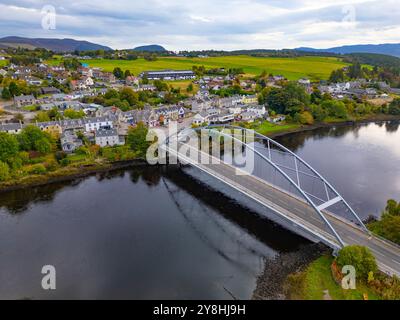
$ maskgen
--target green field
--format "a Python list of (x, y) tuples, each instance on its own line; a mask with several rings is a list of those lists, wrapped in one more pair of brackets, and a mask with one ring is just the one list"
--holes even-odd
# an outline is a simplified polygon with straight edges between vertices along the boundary
[(9, 61), (7, 60), (0, 60), (0, 67), (2, 67), (8, 65)]
[[(161, 57), (156, 61), (147, 61), (143, 59), (139, 59), (130, 61), (124, 60), (112, 60), (102, 59), (84, 60), (80, 62), (86, 63), (91, 67), (100, 67), (107, 71), (112, 71), (115, 67), (119, 67), (123, 70), (129, 70), (136, 75), (143, 71), (153, 70), (172, 69), (181, 70), (190, 69), (195, 65), (199, 66), (204, 65), (207, 69), (214, 68), (242, 68), (246, 74), (251, 76), (258, 75), (263, 71), (276, 75), (280, 74), (286, 77), (290, 80), (296, 80), (303, 77), (307, 77), (313, 80), (322, 80), (327, 79), (332, 71), (343, 67), (347, 65), (338, 59), (331, 57), (307, 57), (289, 58), (261, 57), (239, 56), (226, 56), (222, 57), (198, 58), (170, 57)], [(61, 59), (53, 59), (48, 62), (54, 64), (60, 63)]]

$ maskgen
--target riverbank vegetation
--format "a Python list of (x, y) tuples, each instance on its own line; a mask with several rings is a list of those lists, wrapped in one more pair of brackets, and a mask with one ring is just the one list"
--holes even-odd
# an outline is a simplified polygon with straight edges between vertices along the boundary
[(400, 203), (392, 199), (388, 201), (386, 207), (381, 216), (379, 220), (372, 221), (366, 225), (372, 232), (395, 243), (400, 244)]
[[(298, 300), (363, 300), (400, 299), (400, 280), (396, 277), (389, 277), (378, 271), (375, 259), (368, 248), (360, 246), (348, 246), (339, 251), (337, 259), (331, 256), (325, 255), (315, 260), (304, 270), (300, 272), (292, 274), (288, 277), (285, 286), (285, 290), (288, 298)], [(342, 274), (342, 268), (349, 265), (354, 266), (356, 271), (356, 284), (355, 289), (344, 289), (341, 284), (343, 278), (346, 274)]]
[(330, 122), (356, 121), (371, 117), (371, 115), (400, 115), (400, 99), (397, 98), (390, 102), (380, 105), (373, 104), (367, 101), (360, 101), (352, 99), (347, 99), (340, 100), (334, 99), (328, 94), (322, 94), (318, 89), (314, 88), (313, 92), (309, 95), (300, 85), (289, 81), (280, 88), (276, 87), (267, 87), (262, 90), (259, 95), (259, 104), (268, 104), (270, 112), (274, 114), (282, 114), (286, 116), (286, 121), (296, 123), (303, 125), (311, 125), (315, 123)]
[(127, 144), (122, 146), (108, 147), (101, 148), (87, 141), (72, 154), (68, 154), (62, 151), (60, 146), (58, 137), (46, 132), (42, 131), (36, 126), (27, 126), (19, 134), (13, 135), (2, 132), (0, 134), (0, 189), (19, 184), (25, 186), (38, 181), (64, 176), (73, 175), (107, 167), (116, 162), (138, 159), (143, 159), (149, 142), (146, 141), (147, 129), (144, 125), (140, 124), (138, 126), (129, 130), (127, 137)]

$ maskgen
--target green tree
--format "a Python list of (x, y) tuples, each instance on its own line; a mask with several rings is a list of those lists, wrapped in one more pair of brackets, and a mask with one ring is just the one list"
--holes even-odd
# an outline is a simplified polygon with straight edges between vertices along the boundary
[(312, 114), (308, 111), (304, 111), (300, 113), (296, 113), (294, 119), (298, 122), (305, 125), (311, 125), (314, 123), (314, 119)]
[(17, 138), (13, 135), (4, 132), (0, 132), (0, 161), (5, 162), (6, 162), (11, 158), (17, 155), (19, 150), (19, 144)]
[(382, 215), (379, 221), (375, 221), (368, 224), (369, 229), (376, 234), (396, 243), (400, 244), (400, 201), (398, 204), (395, 200), (391, 199), (392, 200), (388, 200), (385, 210)]
[(355, 63), (348, 67), (347, 72), (347, 76), (352, 79), (357, 79), (362, 78), (364, 77), (364, 73), (362, 69), (361, 65), (359, 62), (355, 62)]
[(113, 71), (114, 76), (119, 79), (123, 79), (124, 77), (124, 73), (120, 67), (115, 67)]
[(49, 134), (41, 130), (35, 126), (31, 125), (26, 127), (25, 127), (17, 137), (21, 149), (27, 151), (38, 151), (42, 153), (47, 153), (51, 151), (53, 140)]
[(366, 281), (368, 278), (368, 274), (371, 272), (375, 273), (378, 270), (375, 257), (374, 257), (369, 248), (362, 246), (354, 245), (344, 247), (340, 250), (336, 259), (338, 265), (341, 267), (348, 265), (354, 266), (356, 272), (356, 276), (360, 279)]
[(10, 100), (12, 96), (8, 87), (4, 87), (2, 93), (2, 98), (5, 100)]
[(107, 99), (119, 98), (119, 94), (117, 90), (113, 89), (109, 89), (105, 94), (104, 96), (106, 100)]
[(396, 115), (400, 115), (400, 98), (396, 98), (390, 103), (389, 108), (388, 110), (389, 114)]
[(139, 101), (139, 97), (138, 93), (134, 92), (131, 88), (127, 87), (125, 87), (121, 89), (119, 93), (120, 99), (122, 101), (126, 100), (129, 104), (131, 106), (135, 106), (137, 105)]
[(126, 70), (124, 74), (124, 78), (126, 79), (128, 77), (132, 75), (130, 71), (131, 70)]
[(386, 213), (387, 213), (391, 215), (396, 215), (400, 216), (400, 201), (398, 204), (395, 200), (391, 199), (387, 201), (387, 204), (385, 209)]
[(311, 105), (311, 112), (315, 120), (319, 122), (323, 121), (328, 116), (328, 112), (322, 106), (318, 104), (319, 105)]
[(68, 118), (69, 119), (80, 119), (84, 117), (85, 115), (84, 111), (82, 110), (76, 111), (73, 109), (68, 109), (64, 111), (64, 117)]
[(139, 122), (135, 128), (131, 128), (128, 133), (127, 140), (127, 145), (141, 157), (145, 157), (147, 150), (150, 145), (150, 142), (146, 141), (146, 137), (148, 132), (148, 128), (145, 126), (143, 122)]
[(348, 114), (347, 115), (347, 110), (345, 105), (342, 101), (330, 100), (326, 100), (321, 103), (321, 107), (327, 110), (329, 116), (345, 119), (347, 118)]
[(1, 161), (0, 162), (0, 181), (5, 181), (9, 179), (10, 175), (10, 171), (9, 166), (5, 163)]
[(40, 122), (46, 122), (50, 121), (50, 118), (47, 112), (43, 111), (41, 111), (37, 113), (34, 119), (35, 121)]
[(16, 97), (14, 96), (19, 96), (21, 93), (19, 86), (13, 81), (9, 84), (9, 91), (11, 95), (11, 96)]
[(145, 75), (143, 76), (141, 81), (143, 85), (145, 85), (149, 84), (149, 80), (148, 79)]
[(331, 76), (330, 74), (329, 82), (334, 83), (343, 82), (345, 79), (345, 75), (343, 69), (340, 69), (332, 71)]
[(153, 83), (157, 90), (160, 91), (168, 91), (168, 87), (167, 83), (164, 82), (160, 80), (155, 80)]

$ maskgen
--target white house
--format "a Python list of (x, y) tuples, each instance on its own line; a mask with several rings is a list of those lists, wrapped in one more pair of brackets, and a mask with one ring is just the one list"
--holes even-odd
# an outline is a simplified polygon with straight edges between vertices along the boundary
[(202, 125), (204, 123), (208, 123), (208, 115), (205, 111), (198, 113), (193, 117), (192, 124), (197, 125)]
[(265, 116), (266, 113), (267, 115), (267, 111), (264, 105), (252, 105), (247, 108), (247, 112), (252, 112), (256, 114), (257, 118), (261, 118)]
[(120, 138), (118, 134), (116, 129), (100, 129), (95, 132), (95, 143), (101, 147), (112, 146), (122, 145), (124, 144), (124, 140)]

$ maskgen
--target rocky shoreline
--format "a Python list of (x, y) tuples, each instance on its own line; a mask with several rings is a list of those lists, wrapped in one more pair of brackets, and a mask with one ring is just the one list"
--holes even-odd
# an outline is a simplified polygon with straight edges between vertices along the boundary
[(302, 270), (313, 261), (322, 255), (331, 253), (331, 249), (321, 243), (314, 243), (301, 247), (298, 251), (287, 253), (278, 254), (274, 260), (266, 260), (264, 270), (257, 280), (257, 286), (253, 293), (252, 300), (282, 300), (287, 299), (284, 288), (285, 281), (290, 274), (301, 271)]

